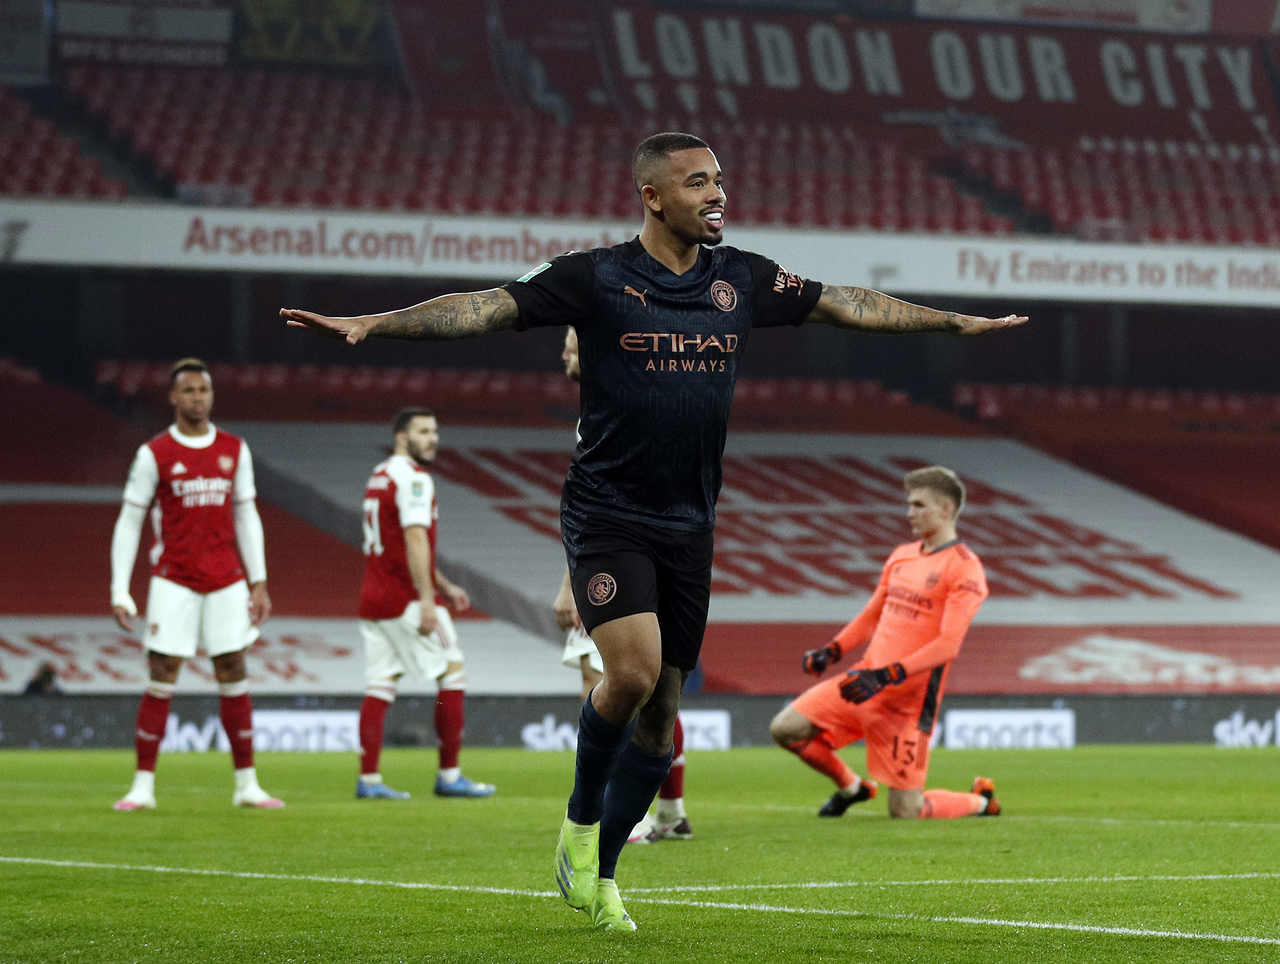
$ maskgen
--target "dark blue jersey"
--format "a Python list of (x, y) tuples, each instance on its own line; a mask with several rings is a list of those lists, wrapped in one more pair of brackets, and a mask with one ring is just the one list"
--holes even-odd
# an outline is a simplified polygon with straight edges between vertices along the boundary
[(564, 509), (580, 516), (604, 514), (682, 530), (709, 529), (714, 523), (728, 419), (741, 356), (752, 327), (800, 324), (817, 303), (822, 285), (792, 275), (769, 259), (725, 245), (701, 249), (696, 265), (678, 276), (647, 253), (638, 239), (613, 247), (563, 255), (505, 287), (519, 306), (518, 328), (571, 325), (577, 330), (581, 368), (579, 440), (564, 488)]

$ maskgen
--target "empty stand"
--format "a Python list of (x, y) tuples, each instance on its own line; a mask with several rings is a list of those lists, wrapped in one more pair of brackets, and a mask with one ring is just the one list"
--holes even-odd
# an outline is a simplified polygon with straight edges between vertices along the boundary
[(1280, 548), (1280, 523), (1273, 512), (1275, 479), (1280, 470), (1276, 439), (1280, 416), (1280, 395), (1170, 389), (1057, 387), (1034, 385), (957, 384), (954, 399), (957, 407), (996, 427), (1084, 467), (1259, 542)]
[[(67, 90), (130, 151), (186, 196), (268, 206), (622, 219), (634, 219), (639, 209), (628, 166), (633, 134), (618, 123), (580, 123), (567, 127), (509, 114), (455, 116), (433, 112), (387, 81), (310, 72), (80, 66), (67, 72)], [(767, 126), (713, 121), (701, 123), (728, 167), (732, 217), (739, 222), (942, 233), (999, 234), (1012, 230), (1012, 221), (986, 210), (980, 197), (963, 193), (952, 178), (937, 173), (926, 155), (897, 145), (887, 131), (856, 131), (848, 124), (801, 122)]]
[(0, 195), (113, 199), (124, 197), (127, 192), (124, 184), (107, 176), (98, 160), (84, 155), (76, 141), (59, 132), (53, 122), (35, 113), (30, 103), (6, 87), (0, 85)]
[[(336, 422), (386, 422), (395, 406), (387, 399), (417, 399), (431, 405), (449, 425), (492, 424), (567, 428), (578, 416), (578, 387), (558, 372), (520, 372), (493, 370), (416, 369), (400, 367), (226, 363), (213, 365), (217, 393), (215, 417), (222, 420)], [(927, 432), (939, 435), (983, 434), (971, 424), (933, 407), (913, 402), (906, 393), (889, 389), (876, 381), (805, 378), (742, 378), (735, 392), (733, 423), (737, 429), (792, 431)], [(106, 394), (153, 409), (166, 406), (170, 362), (101, 361), (96, 368), (96, 383)]]
[(1280, 149), (1208, 143), (1123, 139), (1083, 136), (1073, 143), (1038, 145), (1011, 150), (985, 147), (968, 148), (960, 158), (968, 176), (989, 182), (994, 189), (1015, 197), (1028, 212), (1047, 214), (1055, 231), (1091, 240), (1159, 241), (1272, 246), (1280, 243)]

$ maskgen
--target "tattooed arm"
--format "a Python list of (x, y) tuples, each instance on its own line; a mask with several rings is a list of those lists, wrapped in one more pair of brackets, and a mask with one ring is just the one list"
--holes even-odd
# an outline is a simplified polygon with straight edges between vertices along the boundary
[(482, 291), (444, 295), (406, 308), (379, 314), (347, 317), (329, 317), (300, 309), (282, 308), (279, 313), (289, 327), (305, 328), (333, 337), (339, 337), (354, 345), (369, 336), (385, 338), (441, 340), (455, 339), (514, 328), (518, 317), (516, 301), (501, 287)]
[(824, 284), (819, 301), (806, 320), (841, 327), (873, 332), (897, 334), (938, 331), (959, 334), (977, 334), (1024, 324), (1028, 319), (1024, 316), (1010, 315), (996, 319), (968, 315), (921, 306), (902, 301), (868, 288)]

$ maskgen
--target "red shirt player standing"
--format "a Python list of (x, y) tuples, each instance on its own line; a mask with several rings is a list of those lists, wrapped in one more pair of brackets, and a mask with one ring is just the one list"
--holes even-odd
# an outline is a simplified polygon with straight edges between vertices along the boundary
[(118, 812), (155, 808), (154, 777), (157, 754), (166, 726), (171, 698), (182, 663), (202, 648), (211, 658), (220, 693), (220, 716), (231, 746), (235, 782), (233, 805), (276, 810), (285, 805), (259, 787), (253, 760), (252, 709), (243, 654), (270, 613), (262, 524), (256, 509), (252, 461), (247, 445), (239, 438), (216, 428), (209, 420), (214, 395), (210, 373), (199, 358), (183, 358), (172, 366), (169, 399), (175, 410), (174, 424), (139, 448), (129, 474), (111, 545), (111, 603), (116, 622), (130, 632), (138, 611), (128, 591), (144, 519), (149, 507), (154, 538), (150, 553), (152, 568), (144, 633), (150, 680), (139, 707), (135, 736), (137, 766), (131, 790), (113, 806)]
[(387, 711), (395, 698), (399, 678), (407, 672), (438, 682), (434, 723), (439, 741), (439, 768), (433, 792), (441, 796), (476, 798), (490, 796), (497, 790), (493, 785), (472, 781), (461, 773), (458, 763), (464, 719), (465, 666), (449, 609), (464, 611), (471, 606), (467, 593), (444, 576), (436, 566), (437, 506), (433, 480), (426, 467), (435, 459), (439, 440), (437, 418), (428, 408), (405, 408), (394, 417), (394, 454), (373, 468), (362, 504), (363, 546), (366, 562), (360, 605), (360, 629), (365, 648), (366, 690), (360, 714), (361, 769), (356, 788), (357, 799), (407, 799), (409, 795), (382, 782), (379, 766)]
[[(891, 817), (995, 816), (1001, 812), (991, 779), (976, 777), (969, 792), (923, 789), (927, 773), (931, 734), (939, 713), (948, 672), (972, 620), (988, 592), (981, 561), (957, 538), (956, 519), (964, 503), (964, 486), (950, 469), (933, 465), (904, 475), (909, 524), (919, 541), (899, 546), (889, 557), (876, 590), (862, 612), (826, 646), (804, 654), (804, 670), (818, 675), (850, 649), (867, 642), (866, 652), (846, 674), (814, 685), (779, 713), (770, 724), (774, 741), (832, 779), (838, 789), (819, 811), (819, 816), (840, 817), (852, 804), (876, 796), (879, 782), (888, 785)], [(868, 780), (860, 779), (834, 752), (859, 738), (866, 741)]]

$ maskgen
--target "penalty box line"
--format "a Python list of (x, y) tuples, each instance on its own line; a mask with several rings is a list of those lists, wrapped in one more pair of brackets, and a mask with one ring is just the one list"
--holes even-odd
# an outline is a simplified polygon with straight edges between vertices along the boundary
[[(880, 912), (832, 908), (809, 908), (770, 904), (688, 900), (648, 897), (637, 891), (638, 896), (628, 898), (629, 902), (639, 904), (766, 913), (906, 921), (942, 924), (960, 924), (1030, 930), (1051, 930), (1121, 936), (1151, 937), (1259, 945), (1280, 945), (1280, 938), (1040, 921), (1023, 921), (994, 918)], [(373, 879), (228, 870), (5, 856), (0, 855), (0, 863), (84, 869), (201, 876), (254, 880), (267, 880), (373, 886), (461, 893), (478, 893), (507, 896), (560, 899), (560, 895), (553, 891)]]

